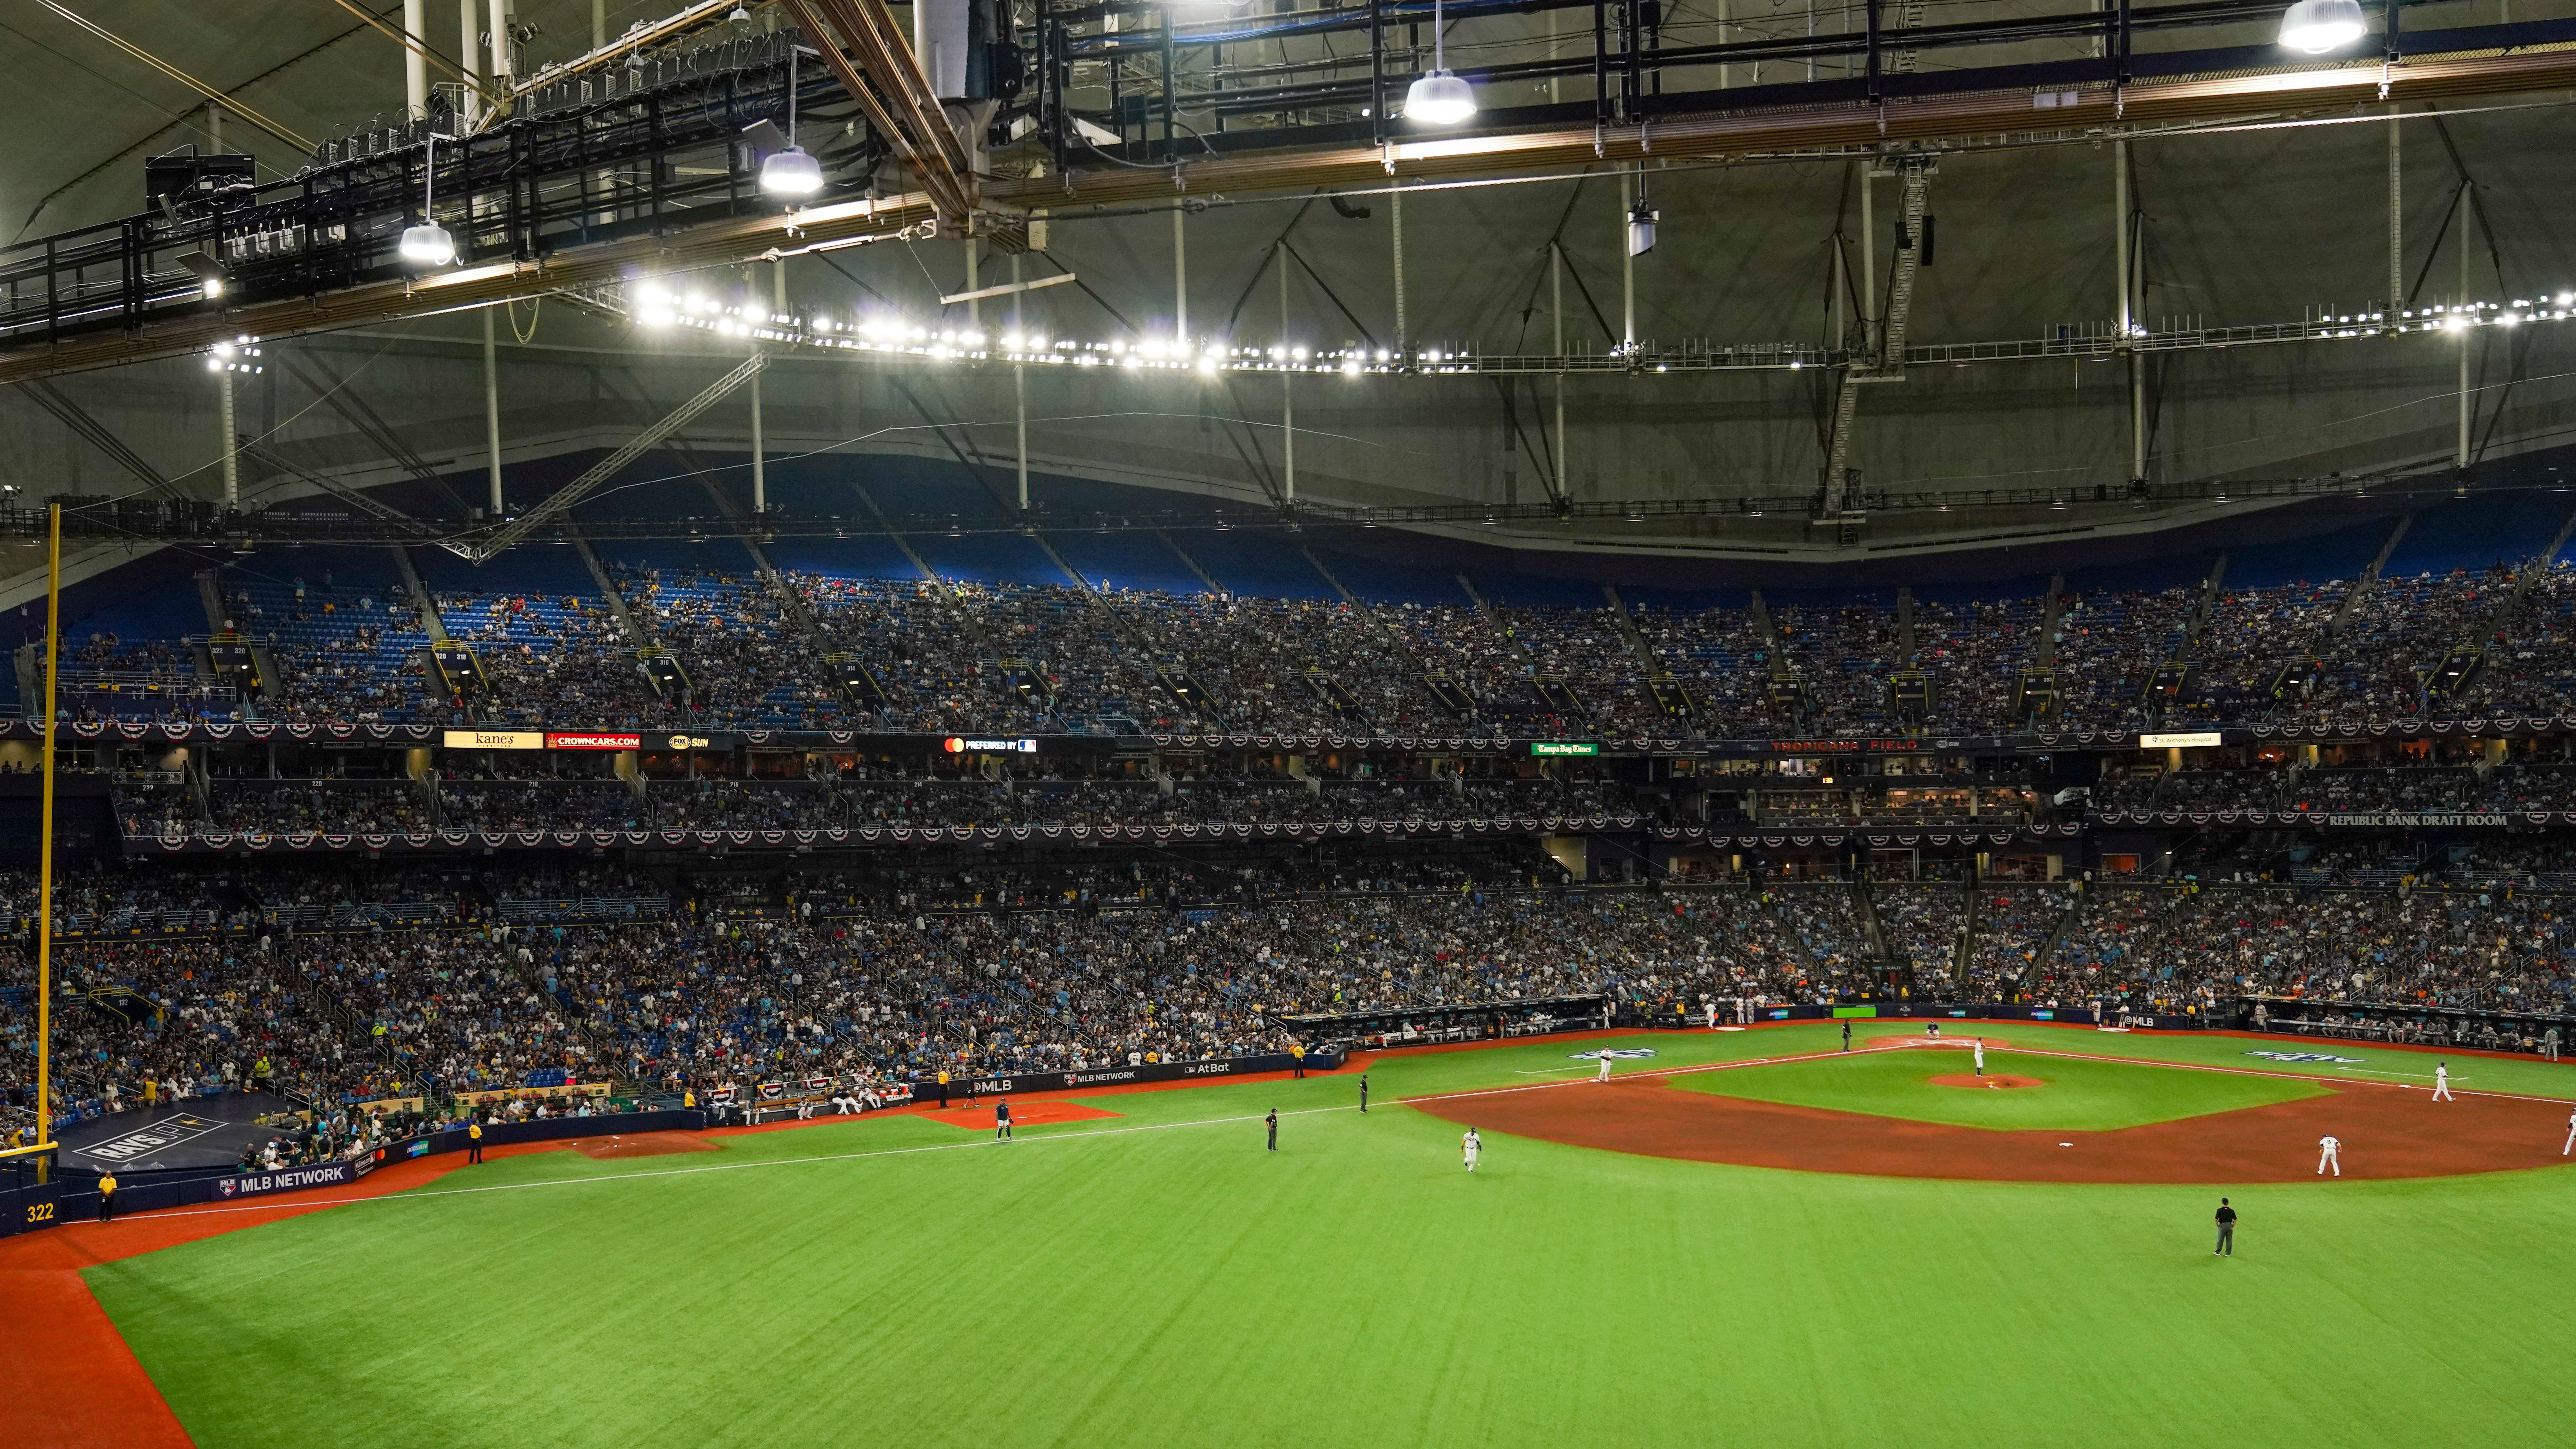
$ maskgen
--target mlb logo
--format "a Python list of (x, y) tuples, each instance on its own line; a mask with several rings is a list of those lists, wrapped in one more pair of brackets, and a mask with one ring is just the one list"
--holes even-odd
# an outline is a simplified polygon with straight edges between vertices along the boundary
[(232, 1197), (238, 1188), (234, 1181), (227, 1179), (219, 1182), (218, 1187), (220, 1196), (226, 1198)]

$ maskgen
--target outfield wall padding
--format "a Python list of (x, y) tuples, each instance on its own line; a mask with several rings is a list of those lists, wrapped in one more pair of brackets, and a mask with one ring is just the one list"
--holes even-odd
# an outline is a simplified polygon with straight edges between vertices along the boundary
[[(362, 1157), (247, 1174), (219, 1174), (136, 1182), (121, 1178), (116, 1207), (119, 1215), (251, 1198), (276, 1193), (345, 1186), (361, 1180), (380, 1165), (409, 1158), (465, 1151), (471, 1142), (466, 1130), (456, 1129), (396, 1140)], [(485, 1125), (483, 1141), (488, 1146), (704, 1128), (707, 1114), (693, 1110), (659, 1111)], [(0, 1193), (0, 1238), (74, 1221), (94, 1221), (98, 1206), (95, 1174), (78, 1173), (47, 1184)]]

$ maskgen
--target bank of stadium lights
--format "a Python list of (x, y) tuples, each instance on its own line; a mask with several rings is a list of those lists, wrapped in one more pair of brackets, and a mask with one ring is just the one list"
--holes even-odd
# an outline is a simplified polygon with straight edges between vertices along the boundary
[(206, 365), (209, 371), (257, 374), (262, 371), (260, 337), (244, 334), (231, 341), (218, 343), (207, 353)]
[[(989, 333), (970, 328), (936, 328), (882, 316), (843, 322), (827, 316), (804, 316), (726, 302), (702, 293), (677, 293), (660, 284), (640, 284), (630, 291), (632, 317), (640, 324), (654, 329), (683, 329), (791, 346), (909, 356), (935, 361), (979, 361), (1156, 371), (1194, 371), (1204, 375), (1242, 371), (1339, 373), (1346, 376), (1401, 370), (1394, 353), (1386, 349), (1318, 349), (1289, 344), (1261, 347), (1171, 338), (1078, 340), (1015, 332)], [(1472, 372), (1471, 353), (1434, 348), (1412, 353), (1412, 370), (1420, 372)]]
[(2367, 33), (2367, 27), (2359, 0), (2298, 0), (2284, 12), (2278, 39), (2281, 46), (2319, 55), (2351, 44)]
[[(1200, 373), (1332, 373), (1355, 379), (1365, 375), (1470, 373), (1480, 371), (1475, 354), (1457, 349), (1423, 348), (1399, 356), (1388, 348), (1312, 348), (1287, 344), (1247, 346), (1172, 338), (1085, 340), (1018, 332), (934, 327), (882, 315), (851, 320), (787, 313), (722, 301), (705, 293), (677, 291), (664, 282), (640, 282), (627, 289), (631, 317), (650, 329), (683, 329), (783, 346), (910, 357), (935, 362), (962, 361)], [(2303, 325), (2310, 339), (2358, 339), (2396, 334), (2576, 320), (2576, 290), (2510, 301), (2440, 304), (2401, 310), (2393, 321), (2384, 311), (2316, 315)], [(1663, 357), (1641, 356), (1639, 371), (1671, 373), (1677, 364)], [(1778, 365), (1797, 371), (1809, 361), (1790, 350)], [(2130, 336), (2141, 340), (2153, 335), (2145, 325), (2132, 324)]]

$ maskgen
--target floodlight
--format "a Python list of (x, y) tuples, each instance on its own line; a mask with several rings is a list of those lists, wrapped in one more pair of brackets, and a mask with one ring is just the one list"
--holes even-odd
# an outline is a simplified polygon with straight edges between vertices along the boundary
[(2366, 34), (2367, 28), (2359, 0), (2298, 0), (2284, 14), (2278, 38), (2280, 45), (2318, 55), (2350, 44)]
[(813, 194), (823, 188), (824, 178), (819, 161), (800, 147), (791, 147), (765, 157), (761, 167), (759, 184), (762, 191), (770, 195), (799, 197)]
[(398, 253), (403, 260), (414, 265), (428, 267), (449, 265), (457, 255), (454, 240), (447, 230), (436, 223), (432, 210), (434, 194), (435, 147), (436, 134), (432, 133), (425, 140), (424, 183), (424, 203), (421, 223), (404, 229), (398, 247)]
[(1478, 109), (1473, 88), (1470, 83), (1450, 72), (1445, 66), (1445, 47), (1440, 0), (1434, 0), (1434, 68), (1409, 86), (1404, 112), (1406, 118), (1428, 124), (1445, 126), (1458, 124), (1472, 117)]
[(783, 132), (774, 124), (764, 119), (745, 129), (757, 149), (768, 151), (760, 165), (759, 186), (764, 194), (797, 199), (820, 192), (825, 182), (820, 162), (795, 143), (798, 57), (800, 46), (789, 45), (786, 124)]

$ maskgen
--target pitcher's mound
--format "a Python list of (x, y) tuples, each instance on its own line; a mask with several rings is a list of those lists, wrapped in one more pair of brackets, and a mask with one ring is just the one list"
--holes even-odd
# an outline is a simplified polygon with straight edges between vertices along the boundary
[(1970, 1074), (1947, 1074), (1928, 1078), (1929, 1084), (1946, 1087), (1988, 1089), (2014, 1089), (2039, 1087), (2047, 1085), (2044, 1079), (2019, 1075), (1993, 1074), (1981, 1076)]

